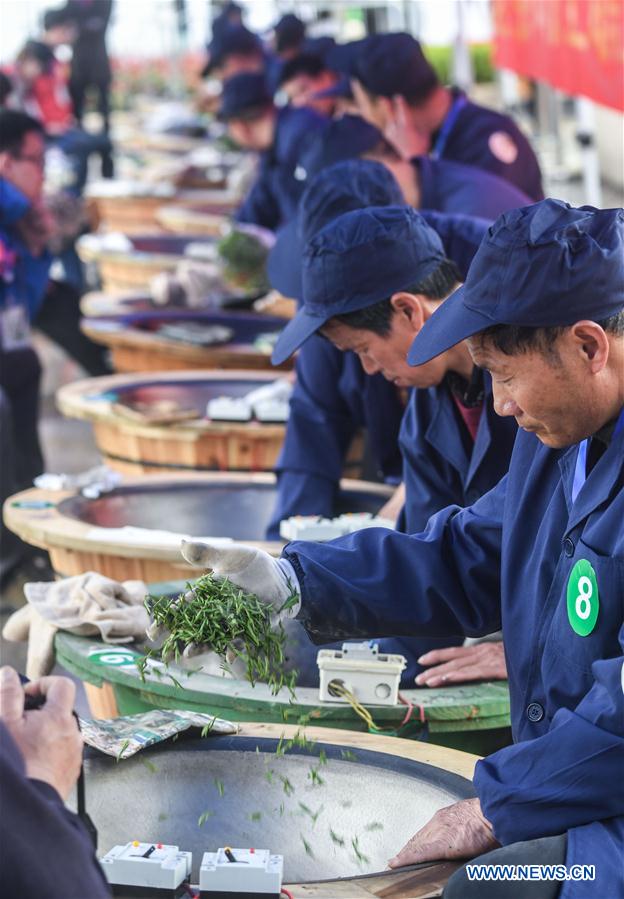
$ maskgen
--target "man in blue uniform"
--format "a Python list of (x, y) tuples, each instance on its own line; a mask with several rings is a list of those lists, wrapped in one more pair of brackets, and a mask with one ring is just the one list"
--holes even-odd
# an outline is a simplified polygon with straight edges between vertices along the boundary
[[(370, 453), (378, 475), (390, 483), (399, 479), (402, 466), (399, 446), (399, 428), (404, 409), (400, 390), (380, 374), (367, 374), (353, 352), (342, 353), (321, 337), (314, 334), (302, 347), (296, 362), (297, 375), (285, 441), (276, 466), (278, 487), (276, 507), (268, 531), (269, 538), (278, 538), (280, 520), (295, 514), (331, 515), (347, 448), (360, 427), (367, 430)], [(285, 295), (303, 300), (301, 262), (306, 242), (340, 214), (369, 206), (398, 205), (402, 202), (401, 191), (390, 173), (381, 164), (354, 159), (324, 170), (313, 180), (302, 197), (296, 219), (282, 229), (269, 259), (268, 271), (272, 285)], [(422, 218), (439, 234), (446, 256), (455, 263), (463, 280), (489, 222), (479, 219), (424, 211)], [(419, 516), (412, 505), (410, 529), (421, 529), (431, 513), (452, 501), (465, 504), (464, 488), (457, 485), (457, 472), (447, 485), (449, 471), (439, 472), (441, 460), (436, 467), (441, 476), (438, 499), (429, 481), (429, 496)], [(411, 403), (403, 427), (406, 459), (418, 451), (411, 444), (411, 433), (414, 429), (414, 408)], [(434, 446), (441, 447), (444, 456), (452, 453), (445, 440), (430, 436), (428, 453), (435, 455)], [(450, 418), (441, 414), (436, 418), (443, 431)], [(469, 467), (462, 466), (460, 482), (467, 477)], [(489, 488), (502, 473), (496, 463), (497, 475), (485, 489)], [(466, 460), (463, 451), (453, 458)], [(385, 280), (384, 270), (380, 267), (380, 277)], [(468, 478), (467, 488), (475, 488)], [(503, 453), (500, 465), (508, 456)]]
[[(477, 797), (440, 810), (391, 862), (392, 867), (435, 858), (472, 858), (488, 853), (487, 862), (538, 863), (554, 857), (568, 865), (595, 865), (593, 882), (571, 879), (522, 883), (521, 896), (575, 899), (597, 896), (624, 897), (622, 858), (624, 847), (624, 693), (622, 686), (624, 559), (624, 210), (573, 209), (561, 201), (550, 200), (501, 216), (479, 248), (465, 284), (426, 322), (410, 351), (410, 362), (420, 366), (467, 338), (475, 363), (491, 372), (497, 413), (515, 418), (520, 427), (508, 475), (474, 505), (464, 509), (452, 505), (433, 516), (422, 534), (410, 535), (371, 530), (324, 544), (291, 543), (279, 562), (248, 547), (184, 546), (183, 553), (279, 608), (298, 582), (302, 602), (291, 611), (317, 641), (388, 631), (422, 635), (448, 633), (481, 634), (502, 624), (509, 676), (514, 743), (477, 763), (474, 781)], [(519, 894), (517, 881), (469, 882), (463, 871), (450, 879), (446, 896), (506, 899)]]
[(274, 230), (293, 216), (303, 189), (303, 183), (295, 177), (295, 172), (305, 145), (313, 135), (326, 127), (327, 120), (306, 108), (285, 108), (278, 111), (272, 100), (262, 74), (244, 73), (227, 80), (224, 85), (219, 116), (227, 124), (230, 137), (240, 146), (260, 153), (259, 171), (256, 180), (235, 216), (238, 221), (257, 225)]
[(532, 198), (508, 181), (498, 176), (471, 165), (462, 164), (444, 159), (436, 159), (423, 155), (407, 160), (402, 159), (387, 141), (382, 140), (374, 149), (364, 154), (366, 158), (382, 163), (390, 170), (400, 185), (407, 203), (415, 208), (436, 210), (448, 213), (460, 213), (494, 219), (507, 210), (530, 204)]
[[(342, 215), (318, 232), (308, 243), (305, 250), (304, 303), (279, 340), (272, 360), (278, 365), (318, 330), (340, 350), (355, 352), (367, 376), (382, 375), (398, 389), (419, 388), (412, 392), (398, 438), (403, 460), (404, 503), (397, 527), (409, 533), (420, 532), (432, 514), (451, 503), (468, 506), (495, 485), (506, 473), (516, 432), (515, 422), (495, 415), (489, 378), (473, 366), (466, 342), (457, 345), (427, 365), (412, 368), (406, 362), (407, 352), (415, 336), (440, 303), (458, 287), (459, 273), (445, 255), (441, 239), (415, 211), (404, 206), (362, 208)], [(423, 650), (422, 641), (394, 640), (381, 642), (382, 651), (403, 653), (409, 661), (402, 679), (409, 684), (420, 670), (417, 661)], [(395, 518), (386, 507), (381, 514)], [(374, 259), (374, 272), (366, 261)]]
[(471, 102), (461, 91), (441, 85), (433, 67), (426, 59), (418, 42), (406, 33), (370, 35), (346, 61), (360, 113), (379, 128), (405, 159), (428, 153), (435, 157), (478, 167), (509, 181), (534, 200), (542, 199), (541, 173), (536, 157), (527, 139), (510, 117)]
[(266, 56), (260, 39), (243, 25), (239, 24), (226, 24), (213, 31), (213, 37), (207, 48), (209, 59), (201, 73), (203, 77), (212, 76), (224, 82), (233, 77), (242, 73), (260, 73), (264, 71), (266, 63)]

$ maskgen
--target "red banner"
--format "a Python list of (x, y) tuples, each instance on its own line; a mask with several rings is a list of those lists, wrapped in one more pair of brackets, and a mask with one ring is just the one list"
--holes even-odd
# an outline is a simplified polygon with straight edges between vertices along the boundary
[(495, 58), (497, 65), (546, 83), (572, 96), (583, 96), (609, 107), (624, 110), (624, 3), (620, 0), (492, 0), (495, 36)]

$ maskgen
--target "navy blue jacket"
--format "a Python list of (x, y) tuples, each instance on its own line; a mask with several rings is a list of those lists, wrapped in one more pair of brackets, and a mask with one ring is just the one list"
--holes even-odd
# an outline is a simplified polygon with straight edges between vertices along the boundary
[(256, 180), (235, 215), (237, 221), (261, 226), (273, 231), (291, 219), (295, 213), (298, 201), (305, 186), (305, 181), (296, 179), (295, 172), (302, 152), (312, 136), (327, 125), (327, 119), (307, 108), (285, 107), (278, 112), (273, 146), (260, 154), (259, 168)]
[[(372, 528), (325, 544), (296, 542), (289, 545), (284, 555), (293, 565), (302, 586), (302, 608), (298, 616), (315, 642), (364, 637), (377, 633), (438, 636), (456, 634), (478, 636), (503, 628), (510, 692), (514, 743), (477, 763), (474, 782), (485, 815), (502, 845), (568, 832), (567, 864), (595, 864), (596, 882), (564, 881), (559, 899), (587, 899), (594, 896), (624, 897), (624, 778), (624, 693), (622, 689), (624, 564), (624, 430), (616, 435), (589, 475), (574, 502), (571, 494), (579, 446), (556, 451), (543, 445), (534, 435), (519, 431), (507, 477), (466, 510), (453, 505), (432, 516), (424, 532), (412, 536)], [(597, 587), (582, 587), (598, 617), (589, 635), (581, 636), (572, 626), (575, 609), (587, 617), (573, 569), (582, 560), (594, 570)]]
[(488, 172), (444, 159), (437, 160), (424, 156), (411, 160), (420, 175), (420, 206), (423, 210), (430, 209), (448, 213), (458, 213), (490, 219), (494, 219), (507, 210), (532, 204), (533, 200), (514, 185)]
[[(302, 346), (296, 361), (296, 380), (290, 405), (290, 414), (285, 440), (275, 468), (278, 478), (277, 502), (267, 533), (268, 539), (278, 539), (280, 520), (296, 514), (331, 515), (347, 449), (357, 431), (364, 427), (367, 431), (372, 458), (381, 479), (391, 482), (400, 480), (402, 464), (398, 444), (399, 428), (404, 409), (396, 388), (379, 375), (367, 376), (354, 353), (341, 353), (325, 339), (314, 336)], [(456, 264), (463, 279), (478, 246), (489, 225), (489, 221), (461, 215), (445, 215), (425, 209), (421, 214), (440, 236), (447, 254)], [(444, 497), (436, 508), (440, 508), (448, 502)]]
[[(37, 257), (33, 256), (21, 238), (16, 228), (17, 223), (29, 210), (30, 202), (20, 191), (4, 178), (0, 178), (0, 310), (9, 302), (18, 302), (26, 307), (29, 319), (33, 319), (43, 302), (48, 284), (48, 276), (52, 258), (49, 252), (45, 251)], [(10, 263), (13, 256), (14, 264)]]
[(331, 517), (334, 513), (334, 503), (348, 448), (359, 429), (366, 429), (372, 458), (381, 479), (398, 484), (401, 477), (402, 463), (398, 440), (404, 404), (396, 387), (380, 375), (366, 376), (356, 355), (352, 352), (342, 353), (324, 338), (315, 335), (301, 348), (296, 361), (296, 381), (290, 403), (290, 414), (284, 443), (275, 468), (278, 478), (277, 502), (267, 534), (269, 539), (277, 539), (281, 520), (296, 514), (316, 514)]
[(413, 390), (402, 422), (399, 440), (403, 461), (403, 479), (406, 491), (406, 501), (399, 528), (406, 533), (418, 533), (425, 527), (432, 514), (449, 505), (469, 506), (498, 483), (507, 472), (517, 430), (515, 418), (498, 416), (494, 411), (490, 376), (484, 372), (485, 399), (475, 441), (470, 438), (448, 387), (444, 383), (428, 389)]
[[(466, 99), (461, 92), (454, 90), (455, 101), (462, 96), (463, 102), (443, 143), (439, 158), (477, 167), (500, 177), (511, 183), (530, 197), (533, 202), (544, 198), (539, 164), (530, 143), (511, 117), (476, 104)], [(432, 149), (435, 155), (436, 145), (444, 129), (444, 123), (438, 134), (433, 136)]]
[(0, 793), (2, 797), (2, 813), (0, 817), (0, 836), (2, 847), (0, 855), (0, 877), (2, 897), (38, 897), (50, 899), (108, 899), (112, 894), (95, 856), (93, 844), (80, 819), (66, 808), (60, 796), (51, 785), (26, 777), (22, 757), (6, 726), (0, 720)]
[[(449, 505), (466, 506), (473, 503), (498, 483), (507, 472), (517, 429), (515, 418), (501, 418), (494, 412), (490, 376), (485, 374), (485, 395), (484, 404), (474, 444), (462, 420), (446, 383), (424, 390), (413, 390), (402, 422), (399, 440), (403, 461), (403, 477), (406, 499), (396, 528), (406, 533), (420, 533), (434, 513)], [(380, 651), (405, 655), (408, 664), (403, 674), (403, 682), (413, 687), (415, 676), (422, 670), (416, 661), (423, 652), (423, 638), (385, 638), (379, 641)], [(440, 641), (440, 645), (459, 645), (462, 637), (456, 637)]]

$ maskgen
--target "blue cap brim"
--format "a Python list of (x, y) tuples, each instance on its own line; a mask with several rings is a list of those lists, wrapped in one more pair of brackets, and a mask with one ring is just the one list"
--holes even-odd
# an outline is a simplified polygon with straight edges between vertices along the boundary
[(469, 337), (495, 324), (491, 318), (467, 308), (463, 302), (465, 287), (461, 285), (449, 298), (445, 300), (425, 323), (411, 345), (407, 358), (410, 365), (416, 366), (424, 364)]
[(298, 218), (294, 219), (278, 231), (276, 241), (268, 257), (267, 266), (267, 273), (271, 286), (285, 297), (301, 301), (303, 293), (302, 280), (302, 249), (298, 237)]
[(312, 99), (321, 99), (338, 97), (347, 98), (353, 98), (353, 94), (351, 88), (349, 76), (343, 76), (333, 86), (317, 92), (312, 95)]
[(277, 340), (272, 356), (272, 363), (277, 366), (284, 362), (307, 340), (333, 316), (331, 312), (319, 315), (308, 312), (304, 306), (300, 308), (295, 316), (286, 326)]

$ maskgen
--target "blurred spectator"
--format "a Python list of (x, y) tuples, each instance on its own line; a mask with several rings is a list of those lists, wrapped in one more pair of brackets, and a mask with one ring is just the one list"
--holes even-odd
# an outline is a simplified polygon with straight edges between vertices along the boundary
[(279, 110), (275, 107), (263, 74), (243, 73), (226, 81), (223, 88), (219, 118), (227, 123), (229, 135), (240, 147), (260, 153), (259, 170), (254, 184), (235, 216), (238, 221), (255, 224), (274, 231), (293, 216), (304, 185), (297, 177), (296, 170), (305, 146), (314, 135), (326, 127), (327, 121), (310, 109), (285, 107)]
[[(74, 181), (67, 188), (77, 194), (81, 194), (87, 179), (89, 156), (95, 152), (102, 157), (102, 174), (106, 177), (112, 177), (112, 145), (107, 134), (91, 134), (76, 125), (71, 101), (62, 67), (56, 59), (51, 45), (43, 41), (29, 40), (20, 52), (16, 60), (13, 80), (16, 100), (20, 107), (43, 124), (50, 143), (62, 150), (70, 162)], [(55, 23), (51, 31), (55, 35), (59, 34)]]
[[(111, 892), (95, 854), (92, 840), (81, 820), (64, 805), (80, 774), (83, 742), (73, 712), (75, 686), (67, 677), (46, 677), (22, 687), (16, 670), (6, 666), (0, 669), (0, 790), (2, 797), (3, 813), (0, 817), (2, 897), (30, 897), (43, 899), (107, 899)], [(25, 708), (27, 696), (44, 698), (42, 708), (29, 710)]]
[[(61, 11), (67, 22), (71, 23), (75, 33), (72, 45), (73, 53), (69, 81), (69, 88), (73, 105), (74, 114), (78, 123), (82, 123), (86, 93), (89, 87), (95, 88), (98, 95), (98, 110), (102, 117), (104, 133), (108, 134), (109, 130), (111, 70), (106, 44), (106, 34), (112, 11), (112, 0), (69, 0)], [(103, 176), (107, 177), (107, 171), (103, 171)]]
[(321, 115), (333, 116), (336, 105), (336, 97), (331, 94), (331, 90), (337, 83), (339, 76), (328, 68), (320, 57), (310, 54), (302, 54), (286, 62), (281, 70), (279, 81), (279, 88), (284, 91), (290, 104), (295, 107), (305, 106), (313, 109)]
[(0, 108), (7, 108), (10, 104), (10, 99), (13, 92), (13, 85), (11, 80), (5, 72), (0, 71)]
[(273, 49), (278, 58), (284, 61), (290, 60), (296, 57), (302, 50), (306, 34), (306, 24), (291, 12), (282, 16), (274, 28), (274, 34)]
[(239, 4), (232, 2), (226, 2), (222, 7), (220, 11), (211, 22), (211, 33), (213, 38), (228, 27), (243, 25), (243, 11)]
[[(1, 110), (0, 115), (0, 390), (2, 426), (1, 499), (31, 485), (34, 477), (43, 472), (43, 458), (38, 435), (39, 390), (41, 369), (38, 357), (30, 342), (29, 321), (42, 301), (46, 288), (51, 257), (45, 248), (51, 225), (41, 202), (45, 149), (43, 129), (39, 122), (19, 111)], [(3, 526), (1, 578), (4, 582), (27, 555), (25, 546), (11, 537)]]
[(203, 77), (212, 76), (224, 81), (238, 74), (246, 72), (263, 72), (265, 65), (265, 53), (259, 38), (243, 25), (227, 25), (214, 34), (208, 48), (209, 59), (202, 72)]

